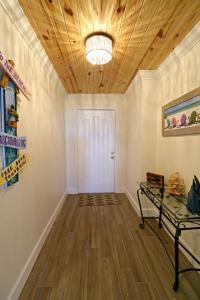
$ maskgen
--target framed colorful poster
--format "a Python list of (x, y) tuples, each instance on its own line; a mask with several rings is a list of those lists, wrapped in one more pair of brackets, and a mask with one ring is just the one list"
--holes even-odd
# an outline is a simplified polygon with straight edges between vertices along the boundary
[(30, 94), (27, 89), (23, 81), (15, 70), (14, 67), (14, 62), (11, 60), (7, 60), (0, 50), (0, 186), (6, 188), (12, 185), (18, 181), (18, 173), (22, 170), (24, 166), (27, 162), (27, 154), (19, 153), (19, 151), (26, 149), (26, 137), (22, 136), (18, 137), (17, 134), (17, 123), (19, 118), (17, 111), (17, 95), (20, 91), (24, 94), (27, 99), (30, 99)]
[(190, 135), (189, 134), (200, 134), (200, 88), (198, 88), (190, 92), (175, 100), (162, 107), (162, 135), (165, 136)]
[[(0, 91), (1, 113), (1, 132), (7, 133), (8, 134), (12, 136), (16, 136), (17, 134), (17, 125), (18, 117), (17, 110), (16, 89), (15, 85), (11, 79), (9, 77), (7, 84), (4, 88), (0, 86)], [(6, 167), (16, 160), (18, 156), (17, 149), (10, 147), (1, 146), (1, 153), (2, 151), (1, 159), (1, 163), (2, 169), (6, 168)], [(13, 177), (10, 181), (6, 183), (4, 187), (9, 186), (17, 182), (18, 180), (18, 173), (17, 175)], [(0, 73), (0, 77), (2, 80), (3, 73), (1, 69)]]

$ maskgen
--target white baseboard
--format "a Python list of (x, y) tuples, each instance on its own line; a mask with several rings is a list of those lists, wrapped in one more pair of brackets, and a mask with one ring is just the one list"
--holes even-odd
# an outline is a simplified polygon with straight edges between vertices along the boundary
[(134, 199), (128, 190), (126, 188), (126, 192), (125, 192), (128, 199), (134, 209), (138, 216), (141, 216), (139, 206), (135, 199)]
[[(197, 264), (193, 258), (188, 254), (187, 253), (180, 245), (180, 249), (181, 251), (187, 258), (194, 267), (199, 268), (199, 264), (197, 267)], [(185, 243), (185, 241), (181, 236), (180, 241), (183, 245), (184, 246), (190, 251), (192, 255), (194, 255), (199, 261), (200, 259), (199, 255), (198, 257), (197, 255), (189, 245), (186, 241)], [(200, 274), (200, 271), (197, 272)]]
[[(191, 253), (193, 255), (199, 260), (200, 260), (200, 257), (198, 256), (197, 255), (194, 251), (184, 239), (181, 235), (180, 240), (181, 244), (182, 243), (184, 247), (188, 249)], [(180, 246), (179, 248), (180, 250), (187, 258), (194, 267), (197, 267), (197, 264), (193, 258)], [(164, 219), (168, 226), (171, 232), (175, 232), (175, 229), (169, 222), (165, 217)], [(173, 238), (165, 227), (164, 225), (163, 228), (173, 242), (174, 242), (174, 239)], [(198, 267), (199, 269), (199, 266)]]
[(14, 300), (18, 299), (19, 296), (30, 273), (38, 256), (43, 245), (60, 211), (66, 197), (66, 196), (65, 192), (64, 194), (61, 198), (57, 206), (53, 212), (47, 224), (38, 240), (33, 249), (24, 266), (7, 298), (7, 300)]
[(67, 194), (78, 194), (78, 192), (77, 188), (67, 188)]
[[(132, 206), (136, 212), (138, 216), (141, 216), (139, 206), (138, 201), (135, 200), (127, 189), (126, 190), (126, 195)], [(156, 216), (158, 215), (157, 210), (153, 208), (151, 209), (147, 208), (143, 208), (143, 214), (145, 217), (150, 216)], [(200, 256), (199, 258), (197, 255), (184, 239), (185, 238), (180, 237), (180, 240), (183, 245), (184, 246), (195, 256), (200, 260)], [(183, 254), (184, 254), (194, 267), (197, 267), (197, 263), (187, 254), (181, 246), (180, 245), (180, 249)], [(172, 237), (164, 226), (163, 227), (163, 228), (165, 231), (173, 241), (174, 241)], [(174, 231), (174, 229), (169, 223), (169, 227), (172, 232)]]
[[(78, 192), (77, 188), (67, 188), (67, 194), (78, 194)], [(115, 189), (115, 193), (126, 193), (126, 191), (125, 187), (116, 187)]]
[[(136, 212), (138, 216), (141, 216), (140, 210), (139, 206), (138, 201), (137, 202), (126, 188), (126, 192), (125, 192), (128, 199), (132, 206)], [(142, 208), (143, 214), (146, 217), (153, 216), (154, 218), (155, 214), (155, 210), (151, 208)]]
[(126, 193), (126, 188), (124, 187), (116, 187), (115, 192), (116, 193)]

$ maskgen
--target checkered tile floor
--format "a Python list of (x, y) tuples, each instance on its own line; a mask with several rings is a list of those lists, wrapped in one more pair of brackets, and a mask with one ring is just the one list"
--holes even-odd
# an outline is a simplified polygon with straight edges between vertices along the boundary
[(101, 193), (97, 194), (80, 194), (79, 197), (79, 205), (82, 206), (100, 206), (113, 205), (117, 205), (121, 204), (121, 203), (117, 195), (117, 194), (112, 193), (108, 193), (104, 194), (105, 193)]

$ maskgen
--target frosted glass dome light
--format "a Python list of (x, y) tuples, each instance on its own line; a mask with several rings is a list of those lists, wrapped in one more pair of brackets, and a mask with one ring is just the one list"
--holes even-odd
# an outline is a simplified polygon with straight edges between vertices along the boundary
[(112, 57), (112, 43), (113, 45), (112, 39), (102, 34), (103, 35), (93, 35), (87, 38), (86, 41), (86, 57), (89, 62), (95, 65), (100, 65), (105, 64), (111, 61)]

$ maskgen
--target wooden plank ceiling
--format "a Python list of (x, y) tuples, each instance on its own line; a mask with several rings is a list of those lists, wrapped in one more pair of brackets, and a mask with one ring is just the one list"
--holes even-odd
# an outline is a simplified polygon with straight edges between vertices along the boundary
[[(41, 42), (56, 70), (68, 93), (124, 93), (132, 80), (139, 69), (156, 69), (200, 19), (200, 0), (36, 0), (18, 0), (21, 6)], [(108, 33), (114, 38), (113, 57), (111, 62), (102, 66), (94, 66), (87, 62), (85, 55), (85, 50), (84, 41), (87, 35), (95, 31), (99, 31)]]

